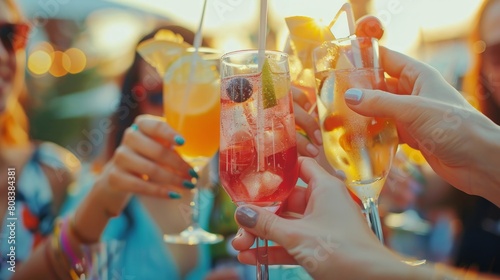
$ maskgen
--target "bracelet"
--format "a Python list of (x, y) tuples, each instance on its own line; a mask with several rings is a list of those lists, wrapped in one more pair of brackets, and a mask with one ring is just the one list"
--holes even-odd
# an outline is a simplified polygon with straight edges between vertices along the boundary
[(79, 273), (83, 273), (83, 266), (80, 259), (76, 256), (75, 252), (72, 250), (71, 245), (69, 241), (68, 235), (69, 227), (69, 220), (65, 219), (62, 224), (62, 227), (60, 235), (60, 242), (62, 250), (69, 259), (72, 267), (74, 269), (70, 270), (70, 274), (75, 273), (75, 268)]
[(54, 230), (52, 236), (52, 241), (51, 239), (54, 255), (56, 259), (62, 267), (66, 267), (64, 268), (70, 267), (69, 271), (69, 275), (72, 280), (79, 280), (80, 278), (73, 268), (72, 267), (65, 253), (62, 249), (61, 242), (61, 229), (63, 222), (64, 221), (58, 220), (55, 224)]

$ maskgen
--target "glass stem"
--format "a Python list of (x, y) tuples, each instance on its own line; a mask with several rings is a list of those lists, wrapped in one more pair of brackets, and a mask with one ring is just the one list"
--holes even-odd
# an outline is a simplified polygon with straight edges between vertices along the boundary
[(370, 198), (362, 202), (365, 209), (365, 214), (369, 224), (372, 230), (380, 241), (382, 243), (384, 243), (384, 241), (381, 223), (379, 214), (378, 210), (378, 206), (377, 199), (373, 198)]
[(268, 280), (269, 278), (268, 261), (268, 243), (267, 239), (263, 239), (259, 237), (257, 239), (257, 261), (256, 265), (257, 271), (257, 280)]
[(193, 193), (193, 198), (190, 204), (192, 210), (191, 219), (191, 227), (195, 228), (198, 227), (199, 215), (200, 208), (199, 210), (200, 204), (200, 194), (197, 186), (195, 188), (191, 190), (192, 195)]

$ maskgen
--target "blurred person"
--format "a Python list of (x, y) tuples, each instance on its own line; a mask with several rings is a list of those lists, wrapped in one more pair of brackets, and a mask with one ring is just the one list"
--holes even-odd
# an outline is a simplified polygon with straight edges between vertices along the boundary
[(1, 259), (0, 268), (0, 279), (9, 279), (29, 257), (34, 249), (39, 248), (46, 236), (50, 235), (55, 218), (59, 214), (66, 195), (66, 190), (78, 171), (80, 165), (77, 159), (68, 151), (53, 143), (37, 141), (30, 138), (28, 120), (20, 100), (26, 97), (24, 78), (25, 48), (30, 27), (23, 19), (13, 1), (7, 0), (0, 0), (0, 161), (2, 185), (0, 192), (0, 214), (3, 219), (1, 231), (0, 246)]
[[(242, 228), (232, 245), (240, 251), (239, 258), (243, 263), (255, 264), (256, 250), (251, 248), (256, 235), (276, 242), (282, 246), (269, 248), (269, 264), (300, 264), (316, 279), (330, 279), (334, 276), (341, 279), (447, 279), (473, 276), (477, 279), (495, 279), (490, 275), (479, 275), (474, 271), (457, 269), (441, 265), (412, 267), (402, 263), (400, 258), (383, 246), (371, 232), (359, 208), (350, 199), (346, 188), (341, 182), (325, 172), (312, 159), (300, 158), (300, 176), (308, 185), (307, 189), (296, 188), (281, 211), (282, 217), (254, 206), (239, 207), (234, 216)], [(434, 171), (450, 184), (467, 193), (483, 197), (500, 206), (500, 175), (498, 171), (500, 164), (500, 127), (479, 112), (464, 99), (459, 92), (449, 85), (435, 69), (401, 54), (381, 48), (382, 66), (391, 77), (387, 84), (389, 93), (379, 90), (349, 89), (345, 96), (348, 107), (365, 116), (390, 118), (395, 119), (401, 141), (420, 151)]]
[[(464, 79), (463, 90), (465, 94), (471, 96), (474, 104), (489, 118), (498, 125), (500, 125), (500, 6), (500, 0), (487, 0), (482, 3), (475, 18), (475, 22), (469, 39), (472, 49), (472, 67)], [(467, 197), (462, 200), (459, 209), (462, 213), (463, 225), (463, 230), (456, 258), (456, 265), (474, 268), (480, 271), (487, 271), (500, 274), (500, 208), (485, 199), (477, 197)]]
[[(177, 244), (168, 244), (163, 241), (163, 233), (172, 234), (179, 233), (189, 225), (190, 217), (191, 188), (195, 186), (187, 174), (198, 176), (174, 150), (163, 150), (164, 153), (144, 155), (149, 158), (154, 157), (161, 165), (168, 166), (168, 171), (175, 179), (170, 178), (171, 183), (177, 183), (178, 187), (173, 194), (160, 189), (132, 197), (119, 217), (110, 221), (103, 234), (103, 239), (120, 239), (126, 242), (124, 254), (124, 276), (137, 277), (141, 279), (168, 278), (199, 279), (207, 274), (210, 279), (220, 279), (218, 275), (224, 273), (227, 279), (238, 279), (234, 270), (222, 270), (210, 275), (210, 261), (206, 246), (193, 246)], [(127, 143), (127, 137), (137, 120), (154, 120), (159, 129), (163, 128), (157, 122), (167, 123), (163, 117), (163, 82), (157, 71), (136, 52), (133, 62), (123, 78), (120, 101), (115, 113), (111, 116), (107, 143), (102, 157), (96, 161), (78, 193), (70, 198), (74, 199), (65, 208), (73, 210), (94, 184), (88, 177), (94, 177), (98, 185), (101, 181), (99, 174), (110, 175), (109, 167), (131, 159), (124, 147), (138, 149), (137, 143)], [(194, 43), (194, 33), (186, 28), (175, 25), (168, 25), (157, 28), (139, 40), (138, 44), (153, 37), (159, 31), (168, 30), (182, 36), (187, 43)], [(201, 194), (204, 201), (200, 206), (204, 208), (200, 213), (202, 226), (208, 218), (207, 208), (211, 205), (207, 196)], [(210, 184), (207, 165), (200, 177), (200, 184)], [(147, 147), (156, 143), (142, 142)], [(163, 184), (170, 181), (165, 176)], [(170, 194), (174, 199), (166, 201)], [(180, 138), (176, 138), (180, 143), (184, 141)], [(159, 172), (154, 167), (153, 173)], [(152, 117), (144, 117), (145, 113)], [(131, 166), (125, 167), (132, 171)], [(203, 40), (203, 46), (208, 45)]]

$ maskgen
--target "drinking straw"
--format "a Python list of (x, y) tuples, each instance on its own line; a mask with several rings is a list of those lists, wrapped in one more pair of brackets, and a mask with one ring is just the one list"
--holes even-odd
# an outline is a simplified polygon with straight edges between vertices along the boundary
[[(345, 11), (347, 20), (349, 31), (350, 36), (354, 35), (356, 30), (356, 26), (353, 14), (352, 7), (350, 3), (344, 3), (337, 13), (333, 20), (332, 20), (329, 25), (328, 27), (330, 30), (335, 23), (343, 11), (344, 13)], [(357, 41), (351, 41), (355, 48), (352, 48), (353, 53), (354, 65), (357, 68), (362, 68), (362, 59), (361, 57), (359, 45)]]
[(261, 0), (260, 3), (260, 22), (259, 26), (258, 45), (258, 65), (259, 73), (261, 70), (264, 62), (265, 56), (266, 41), (267, 27), (267, 8), (268, 10), (267, 0)]
[[(264, 141), (264, 121), (265, 115), (263, 111), (263, 87), (262, 74), (261, 77), (261, 95), (258, 99), (259, 105), (258, 104), (257, 121), (257, 146), (258, 164), (257, 164), (259, 171), (265, 171)], [(260, 0), (260, 20), (258, 40), (258, 72), (261, 73), (265, 60), (266, 37), (267, 29), (267, 0)]]
[[(203, 4), (201, 17), (200, 20), (197, 31), (196, 31), (193, 43), (194, 48), (194, 52), (192, 55), (190, 70), (187, 83), (186, 90), (181, 107), (184, 113), (186, 109), (188, 101), (190, 97), (193, 79), (194, 79), (195, 68), (199, 54), (199, 49), (201, 45), (202, 41), (202, 30), (204, 19), (206, 8), (207, 0), (204, 0)], [(183, 126), (184, 119), (184, 115), (182, 112), (179, 117), (179, 128)]]

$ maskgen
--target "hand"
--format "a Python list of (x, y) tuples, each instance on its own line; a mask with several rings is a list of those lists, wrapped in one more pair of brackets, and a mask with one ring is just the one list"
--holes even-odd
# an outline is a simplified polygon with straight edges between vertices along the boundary
[[(500, 148), (492, 148), (498, 141), (500, 134), (500, 128), (469, 104), (461, 94), (448, 84), (436, 70), (425, 64), (398, 53), (381, 47), (381, 62), (384, 69), (392, 78), (387, 80), (388, 91), (395, 94), (389, 94), (382, 90), (351, 89), (346, 92), (346, 102), (350, 108), (360, 114), (367, 116), (393, 118), (397, 123), (398, 133), (401, 141), (416, 149), (420, 150), (432, 168), (442, 177), (454, 186), (470, 194), (482, 195), (491, 200), (495, 198), (497, 205), (500, 205), (500, 195), (486, 195), (494, 186), (498, 189), (499, 181), (485, 183), (485, 177), (490, 177), (499, 172), (494, 171), (499, 165), (493, 160), (500, 158)], [(485, 166), (484, 159), (493, 159)]]
[[(369, 228), (359, 208), (351, 199), (344, 184), (337, 178), (330, 175), (319, 166), (313, 159), (300, 157), (299, 161), (301, 178), (308, 184), (308, 188), (296, 187), (283, 207), (281, 215), (296, 218), (287, 219), (255, 206), (244, 206), (237, 209), (235, 216), (236, 220), (243, 229), (233, 241), (233, 247), (240, 252), (237, 258), (244, 264), (255, 264), (256, 258), (256, 249), (250, 249), (256, 236), (272, 240), (282, 246), (269, 247), (269, 264), (298, 264), (304, 267), (311, 276), (316, 279), (374, 279), (383, 273), (379, 268), (389, 266), (397, 270), (402, 266), (401, 262), (381, 244)], [(378, 279), (389, 279), (382, 277)]]
[(114, 214), (119, 214), (125, 205), (132, 193), (168, 198), (179, 198), (181, 193), (194, 186), (191, 182), (193, 171), (190, 165), (185, 162), (173, 149), (174, 145), (183, 145), (183, 139), (167, 124), (163, 118), (147, 115), (136, 117), (135, 124), (126, 130), (121, 144), (116, 150), (113, 156), (96, 182), (96, 186), (102, 187), (118, 201), (109, 204), (109, 196), (106, 204), (115, 207), (107, 210)]
[(319, 155), (320, 151), (318, 147), (322, 145), (322, 137), (318, 122), (314, 116), (316, 113), (310, 114), (308, 112), (312, 106), (309, 99), (304, 91), (292, 86), (292, 92), (294, 103), (294, 113), (296, 125), (303, 131), (297, 132), (297, 146), (299, 154), (304, 156), (315, 157)]

